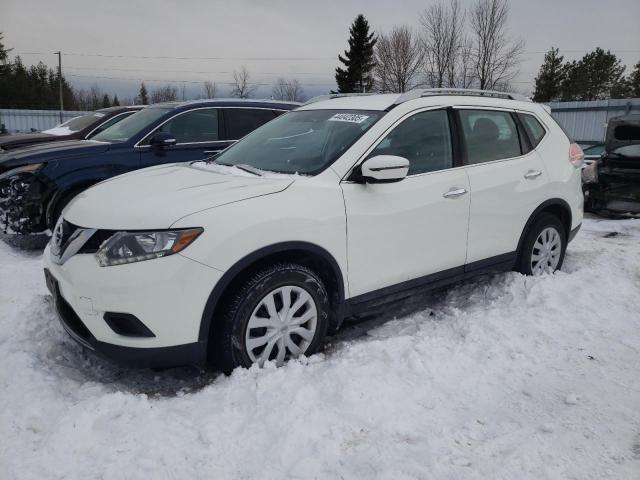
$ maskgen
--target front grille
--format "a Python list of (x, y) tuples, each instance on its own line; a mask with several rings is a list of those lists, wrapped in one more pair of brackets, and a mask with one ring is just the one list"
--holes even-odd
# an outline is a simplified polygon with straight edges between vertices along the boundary
[(61, 258), (69, 244), (69, 240), (73, 234), (80, 227), (78, 227), (63, 219), (56, 225), (56, 226), (52, 235), (51, 244), (52, 253)]

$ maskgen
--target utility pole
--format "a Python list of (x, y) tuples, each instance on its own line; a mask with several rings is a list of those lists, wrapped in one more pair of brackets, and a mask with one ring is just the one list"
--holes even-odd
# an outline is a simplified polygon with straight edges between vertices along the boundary
[(59, 102), (60, 110), (59, 114), (60, 122), (61, 124), (63, 121), (63, 112), (64, 108), (63, 103), (63, 91), (62, 74), (62, 70), (61, 51), (53, 52), (58, 55), (58, 65), (59, 87)]

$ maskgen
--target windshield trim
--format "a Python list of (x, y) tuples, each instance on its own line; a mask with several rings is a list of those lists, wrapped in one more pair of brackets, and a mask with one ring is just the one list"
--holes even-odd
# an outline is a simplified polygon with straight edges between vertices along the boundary
[[(277, 120), (293, 114), (323, 111), (338, 111), (376, 114), (377, 117), (366, 130), (347, 145), (342, 153), (316, 170), (301, 172), (284, 172), (273, 169), (263, 170), (279, 174), (290, 175), (301, 175), (313, 177), (322, 173), (333, 165), (352, 148), (355, 143), (357, 142), (379, 122), (388, 112), (379, 110), (363, 109), (358, 109), (313, 108), (302, 110), (291, 110), (273, 120)], [(251, 132), (241, 139), (221, 152), (220, 156), (225, 154), (240, 144), (247, 138), (251, 136), (263, 126)], [(217, 164), (219, 156), (212, 162)]]

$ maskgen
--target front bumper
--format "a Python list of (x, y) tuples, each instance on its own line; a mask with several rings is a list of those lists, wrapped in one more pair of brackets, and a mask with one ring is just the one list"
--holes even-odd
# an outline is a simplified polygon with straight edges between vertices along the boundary
[[(92, 254), (77, 254), (62, 265), (52, 262), (49, 247), (44, 251), (45, 275), (47, 285), (53, 296), (56, 312), (63, 327), (73, 339), (86, 348), (123, 365), (135, 367), (168, 367), (184, 365), (202, 366), (206, 361), (207, 340), (199, 338), (200, 325), (205, 305), (212, 288), (219, 279), (221, 272), (178, 255), (127, 265), (112, 267), (100, 267)], [(152, 332), (154, 336), (140, 336), (117, 333), (105, 319), (106, 312), (125, 312), (137, 318)]]

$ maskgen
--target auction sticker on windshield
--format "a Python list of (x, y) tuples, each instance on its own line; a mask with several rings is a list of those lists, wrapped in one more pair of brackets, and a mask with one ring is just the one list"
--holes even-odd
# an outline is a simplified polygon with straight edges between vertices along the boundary
[(339, 113), (328, 119), (328, 121), (335, 121), (355, 123), (361, 123), (370, 117), (367, 115), (348, 113)]

